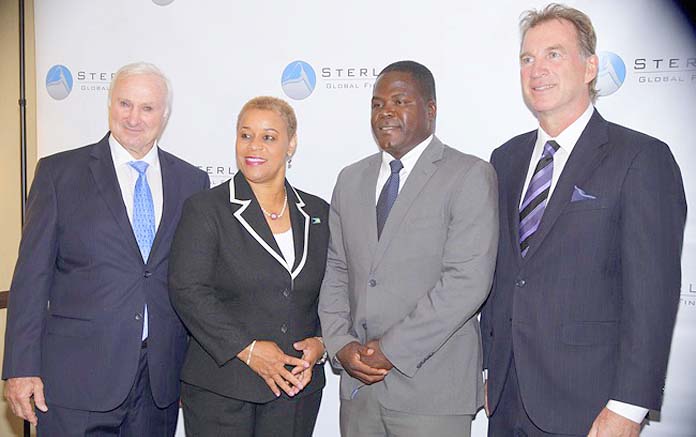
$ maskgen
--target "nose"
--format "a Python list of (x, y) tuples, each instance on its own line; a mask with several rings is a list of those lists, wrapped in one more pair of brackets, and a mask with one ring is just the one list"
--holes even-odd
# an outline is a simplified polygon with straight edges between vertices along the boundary
[(139, 112), (138, 110), (134, 108), (129, 111), (126, 117), (126, 122), (127, 122), (129, 126), (135, 126), (139, 123), (140, 119)]
[(391, 118), (394, 116), (393, 107), (390, 103), (386, 103), (381, 109), (378, 114), (378, 118)]
[(542, 59), (538, 59), (532, 64), (531, 69), (531, 74), (533, 78), (537, 78), (542, 77), (548, 74), (548, 68), (546, 62), (546, 60)]

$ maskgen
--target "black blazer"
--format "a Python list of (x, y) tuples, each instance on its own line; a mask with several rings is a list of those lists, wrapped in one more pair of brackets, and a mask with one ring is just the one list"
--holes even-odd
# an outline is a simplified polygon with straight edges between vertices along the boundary
[(610, 399), (659, 410), (681, 283), (680, 259), (686, 212), (686, 203), (680, 171), (667, 146), (659, 140), (606, 121), (595, 111), (568, 159), (525, 257), (520, 256), (518, 207), (537, 132), (520, 135), (494, 151), (491, 160), (499, 176), (500, 238), (494, 285), (481, 315), (485, 366), (488, 370), (488, 401), (492, 412), (497, 406), (513, 354), (525, 409), (534, 423), (544, 431), (556, 434), (586, 434), (596, 416)]
[[(282, 255), (253, 193), (242, 173), (238, 172), (231, 181), (187, 200), (173, 243), (169, 278), (170, 294), (174, 306), (192, 336), (182, 374), (183, 381), (222, 395), (259, 404), (276, 398), (264, 381), (243, 362), (235, 356), (255, 339), (274, 341), (287, 355), (302, 356), (292, 346), (295, 341), (321, 334), (317, 312), (318, 296), (325, 269), (328, 240), (328, 204), (320, 198), (297, 190), (285, 182), (295, 250), (295, 262), (290, 271), (285, 267)], [(311, 382), (298, 396), (320, 390), (325, 384), (323, 368), (316, 367)]]
[(129, 393), (136, 375), (141, 349), (143, 307), (147, 302), (149, 317), (148, 358), (150, 381), (155, 402), (163, 408), (179, 399), (179, 376), (186, 348), (186, 331), (171, 306), (166, 282), (170, 246), (184, 200), (194, 193), (209, 188), (209, 179), (204, 172), (164, 151), (158, 150), (162, 176), (163, 200), (162, 216), (148, 261), (144, 263), (129, 221), (112, 160), (107, 135), (98, 143), (46, 157), (39, 161), (29, 197), (27, 216), (10, 293), (3, 371), (3, 378), (40, 375), (45, 386), (45, 394), (49, 404), (80, 410), (107, 411), (117, 407)]

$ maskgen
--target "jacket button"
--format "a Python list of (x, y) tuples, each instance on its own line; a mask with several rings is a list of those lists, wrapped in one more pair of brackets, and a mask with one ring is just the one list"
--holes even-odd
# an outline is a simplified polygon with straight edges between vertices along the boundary
[(148, 271), (145, 271), (143, 275), (146, 278), (148, 278), (152, 276), (152, 272)]
[(370, 279), (368, 283), (369, 286), (371, 287), (375, 287), (377, 284), (376, 280), (372, 279)]
[(289, 290), (287, 289), (288, 288), (284, 289), (282, 293), (284, 297), (286, 297), (287, 298), (290, 294)]
[(134, 318), (135, 318), (136, 321), (140, 321), (142, 318), (142, 314), (138, 313), (136, 313)]
[(287, 324), (284, 323), (281, 327), (280, 330), (284, 335), (286, 333), (288, 329)]
[(516, 280), (515, 284), (517, 287), (522, 288), (526, 285), (526, 281), (523, 279), (520, 279)]

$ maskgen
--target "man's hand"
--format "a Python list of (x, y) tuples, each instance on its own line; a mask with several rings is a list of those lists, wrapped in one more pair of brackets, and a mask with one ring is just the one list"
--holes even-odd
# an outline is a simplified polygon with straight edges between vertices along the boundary
[(640, 432), (640, 424), (632, 421), (612, 411), (605, 407), (595, 419), (589, 432), (588, 437), (638, 437)]
[(364, 362), (365, 358), (373, 354), (374, 350), (362, 345), (356, 341), (353, 341), (344, 346), (336, 355), (344, 369), (353, 377), (368, 385), (378, 382), (384, 379), (389, 370), (374, 368)]
[(390, 370), (393, 368), (393, 364), (386, 357), (381, 350), (378, 340), (371, 340), (365, 345), (368, 349), (374, 351), (369, 354), (361, 354), (361, 361), (371, 367), (378, 369)]
[(4, 393), (4, 397), (9, 403), (14, 414), (36, 426), (39, 421), (31, 404), (31, 397), (33, 396), (36, 407), (43, 412), (47, 412), (48, 409), (45, 401), (44, 392), (44, 386), (40, 377), (20, 377), (16, 378), (10, 378), (5, 382)]

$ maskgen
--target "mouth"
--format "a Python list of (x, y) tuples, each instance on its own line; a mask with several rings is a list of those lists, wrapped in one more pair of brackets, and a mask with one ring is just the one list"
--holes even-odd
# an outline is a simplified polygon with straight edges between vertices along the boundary
[(545, 85), (541, 85), (532, 87), (532, 90), (536, 92), (542, 92), (555, 88), (556, 85), (554, 84), (543, 84)]
[(383, 126), (378, 126), (377, 130), (380, 132), (384, 132), (386, 133), (391, 132), (395, 130), (400, 129), (400, 127), (395, 125), (385, 125)]
[(248, 156), (243, 158), (246, 165), (251, 166), (255, 166), (262, 165), (268, 160), (258, 157), (252, 156)]

